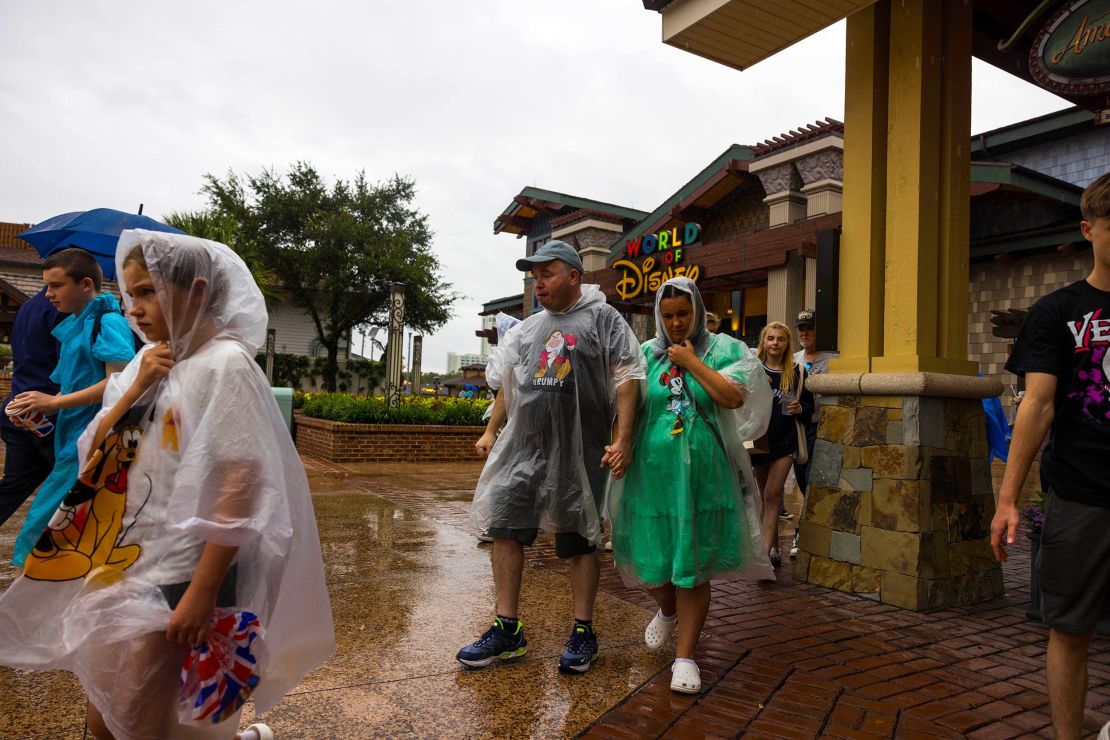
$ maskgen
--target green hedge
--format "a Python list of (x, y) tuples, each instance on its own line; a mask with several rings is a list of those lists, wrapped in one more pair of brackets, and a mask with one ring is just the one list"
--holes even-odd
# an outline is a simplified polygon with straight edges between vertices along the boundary
[(354, 396), (349, 393), (303, 393), (302, 413), (309, 417), (352, 423), (435, 425), (483, 425), (483, 416), (491, 401), (442, 397), (404, 397), (399, 408), (389, 408), (382, 397)]

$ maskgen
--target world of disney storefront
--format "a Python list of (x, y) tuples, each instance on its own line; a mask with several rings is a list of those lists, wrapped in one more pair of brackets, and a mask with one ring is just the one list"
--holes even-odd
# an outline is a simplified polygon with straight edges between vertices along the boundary
[(666, 280), (679, 274), (698, 283), (709, 309), (722, 317), (722, 331), (752, 343), (768, 320), (788, 320), (803, 308), (818, 305), (817, 254), (819, 240), (834, 238), (839, 221), (840, 159), (843, 137), (843, 124), (827, 119), (756, 146), (733, 145), (640, 222), (612, 244), (604, 268), (586, 272), (585, 281), (599, 283), (612, 304), (627, 315), (638, 335), (645, 339), (652, 331), (650, 316), (657, 288)]

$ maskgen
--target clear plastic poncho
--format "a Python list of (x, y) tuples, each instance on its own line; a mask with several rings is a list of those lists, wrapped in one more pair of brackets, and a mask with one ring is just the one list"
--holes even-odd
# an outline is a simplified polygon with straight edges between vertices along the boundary
[(616, 389), (625, 383), (644, 378), (644, 362), (634, 332), (618, 311), (608, 305), (598, 285), (582, 285), (582, 298), (564, 313), (542, 310), (509, 329), (487, 366), (487, 382), (502, 395), (508, 421), (490, 453), (477, 485), (471, 511), (472, 522), (480, 529), (541, 529), (552, 532), (577, 532), (595, 544), (600, 538), (600, 518), (608, 472), (600, 466), (605, 446), (610, 442), (615, 412)]
[[(176, 363), (168, 377), (147, 391), (101, 448), (105, 452), (83, 496), (67, 497), (27, 561), (26, 571), (0, 598), (0, 664), (26, 669), (67, 669), (77, 674), (90, 699), (117, 738), (232, 737), (238, 721), (196, 726), (178, 724), (175, 696), (186, 648), (164, 640), (171, 612), (167, 597), (190, 582), (206, 541), (237, 547), (230, 605), (260, 616), (268, 655), (253, 697), (258, 712), (266, 711), (334, 650), (334, 636), (317, 528), (304, 470), (267, 382), (253, 357), (265, 338), (267, 315), (262, 296), (243, 261), (224, 245), (183, 235), (125, 230), (119, 241), (116, 266), (129, 308), (123, 259), (134, 249), (142, 249), (169, 330)], [(99, 421), (135, 380), (142, 354), (108, 382), (103, 408), (79, 442), (81, 459), (86, 461)]]
[[(772, 394), (757, 356), (741, 341), (705, 330), (705, 308), (697, 287), (689, 278), (678, 277), (667, 280), (657, 293), (655, 309), (657, 336), (641, 345), (649, 369), (641, 390), (633, 459), (624, 477), (611, 483), (608, 509), (613, 526), (614, 559), (627, 585), (650, 588), (670, 583), (690, 589), (713, 578), (732, 575), (753, 579), (775, 579), (761, 537), (761, 496), (744, 443), (765, 434), (772, 409)], [(699, 359), (741, 391), (743, 404), (734, 410), (717, 405), (692, 373), (669, 362), (667, 348), (689, 338)], [(669, 338), (659, 308), (666, 286), (672, 286), (689, 296), (695, 313), (688, 337)]]

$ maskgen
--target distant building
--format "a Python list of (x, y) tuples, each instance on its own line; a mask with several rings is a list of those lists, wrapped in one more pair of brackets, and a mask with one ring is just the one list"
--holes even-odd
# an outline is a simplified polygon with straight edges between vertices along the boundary
[(447, 355), (447, 374), (457, 374), (462, 367), (473, 365), (480, 365), (484, 368), (488, 360), (488, 354), (464, 354), (449, 352)]

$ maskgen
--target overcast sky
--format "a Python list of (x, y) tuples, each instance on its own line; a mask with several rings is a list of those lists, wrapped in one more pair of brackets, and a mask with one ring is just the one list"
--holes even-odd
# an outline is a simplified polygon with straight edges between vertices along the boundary
[[(843, 119), (843, 22), (742, 73), (661, 44), (661, 19), (634, 0), (428, 0), (192, 2), (4, 0), (0, 13), (0, 221), (37, 222), (57, 213), (100, 207), (134, 210), (143, 202), (147, 216), (200, 208), (205, 201), (198, 193), (204, 173), (252, 173), (306, 159), (327, 177), (349, 178), (362, 169), (374, 181), (399, 173), (416, 179), (419, 207), (429, 215), (444, 276), (464, 297), (455, 306), (456, 318), (424, 343), (424, 370), (444, 370), (447, 351), (477, 352), (480, 303), (521, 291), (520, 275), (512, 266), (525, 244), (510, 235), (493, 236), (492, 221), (526, 184), (651, 211), (732, 143), (753, 143), (826, 116)], [(1068, 106), (1062, 99), (977, 61), (974, 68), (973, 131), (984, 131)]]

